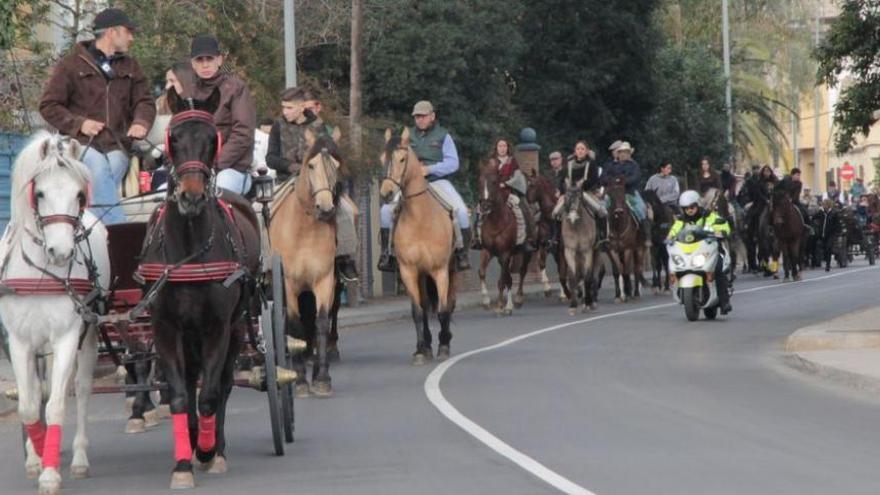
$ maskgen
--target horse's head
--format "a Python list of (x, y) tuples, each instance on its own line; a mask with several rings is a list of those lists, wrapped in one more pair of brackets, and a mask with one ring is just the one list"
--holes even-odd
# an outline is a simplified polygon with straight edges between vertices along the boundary
[(222, 144), (222, 137), (214, 124), (213, 115), (219, 105), (220, 97), (219, 89), (215, 89), (207, 100), (182, 99), (172, 87), (168, 92), (168, 104), (174, 114), (167, 129), (165, 152), (171, 164), (169, 189), (172, 191), (168, 201), (176, 202), (179, 211), (183, 216), (192, 217), (200, 215), (207, 203), (208, 198), (214, 194), (212, 187), (213, 169), (220, 155)]
[(611, 202), (612, 213), (619, 211), (622, 212), (626, 212), (628, 208), (626, 201), (626, 189), (625, 178), (618, 176), (611, 181), (606, 188), (606, 192)]
[(12, 215), (13, 221), (33, 226), (37, 232), (31, 232), (38, 244), (42, 244), (45, 254), (51, 263), (62, 266), (69, 262), (73, 255), (78, 236), (83, 232), (82, 218), (89, 201), (89, 185), (91, 177), (88, 168), (78, 160), (83, 149), (77, 141), (42, 132), (21, 152), (13, 168), (13, 190), (15, 194)]
[(701, 199), (702, 204), (707, 211), (716, 211), (716, 209), (720, 195), (719, 189), (713, 187), (708, 189), (703, 195)]
[(403, 190), (408, 180), (416, 175), (421, 176), (420, 162), (410, 147), (409, 131), (406, 127), (399, 136), (395, 136), (390, 128), (385, 131), (385, 146), (380, 158), (386, 171), (380, 189), (380, 195), (384, 201), (390, 201), (399, 192)]
[(499, 191), (500, 185), (500, 179), (498, 171), (498, 162), (493, 158), (481, 167), (478, 181), (479, 193), (479, 205), (481, 213), (485, 215), (491, 212), (494, 206), (500, 199)]
[(339, 171), (341, 164), (340, 154), (335, 140), (338, 139), (338, 130), (334, 130), (334, 135), (331, 137), (326, 134), (316, 135), (308, 129), (305, 132), (306, 145), (309, 150), (304, 161), (304, 167), (301, 173), (302, 178), (308, 179), (309, 193), (314, 202), (316, 217), (322, 221), (331, 221), (335, 216), (335, 200)]
[(538, 175), (534, 169), (527, 177), (528, 185), (526, 196), (529, 203), (538, 203), (540, 210), (544, 213), (549, 213), (554, 208), (556, 201), (556, 189), (545, 176)]

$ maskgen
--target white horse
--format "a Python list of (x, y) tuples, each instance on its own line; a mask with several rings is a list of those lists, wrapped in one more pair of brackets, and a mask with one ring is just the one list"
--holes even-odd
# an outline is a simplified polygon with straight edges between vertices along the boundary
[[(79, 160), (82, 149), (78, 142), (40, 131), (19, 154), (12, 171), (12, 219), (0, 243), (0, 318), (8, 331), (10, 352), (18, 390), (18, 413), (28, 433), (26, 467), (29, 478), (39, 477), (39, 494), (54, 495), (61, 491), (60, 448), (65, 410), (65, 400), (72, 376), (76, 373), (77, 429), (73, 444), (71, 473), (74, 478), (87, 477), (89, 466), (87, 455), (86, 416), (97, 352), (96, 328), (83, 317), (93, 315), (83, 303), (94, 290), (108, 287), (110, 275), (106, 229), (87, 209), (90, 178), (89, 170)], [(52, 358), (44, 423), (40, 420), (44, 386), (37, 371), (37, 352), (51, 351)]]

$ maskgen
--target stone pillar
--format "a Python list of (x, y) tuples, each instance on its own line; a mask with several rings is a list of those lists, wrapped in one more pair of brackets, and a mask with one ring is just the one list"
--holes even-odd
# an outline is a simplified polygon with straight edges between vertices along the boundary
[(537, 144), (537, 139), (536, 132), (533, 128), (527, 127), (520, 130), (519, 141), (515, 148), (515, 157), (520, 167), (524, 174), (529, 175), (534, 171), (539, 173), (539, 153), (541, 146)]

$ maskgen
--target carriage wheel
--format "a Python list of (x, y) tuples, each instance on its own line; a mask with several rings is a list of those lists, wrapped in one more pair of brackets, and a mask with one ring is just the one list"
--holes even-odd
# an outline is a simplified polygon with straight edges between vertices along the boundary
[[(272, 318), (273, 334), (275, 338), (275, 347), (278, 364), (288, 369), (292, 369), (292, 358), (287, 348), (286, 337), (286, 301), (284, 293), (283, 268), (280, 256), (272, 256)], [(281, 386), (282, 419), (285, 441), (291, 444), (294, 440), (295, 421), (293, 383)]]
[(270, 420), (275, 453), (279, 456), (284, 455), (283, 427), (282, 423), (283, 413), (281, 406), (280, 395), (277, 379), (275, 342), (272, 325), (272, 308), (267, 305), (263, 309), (260, 322), (265, 350), (265, 367), (266, 389), (269, 404)]

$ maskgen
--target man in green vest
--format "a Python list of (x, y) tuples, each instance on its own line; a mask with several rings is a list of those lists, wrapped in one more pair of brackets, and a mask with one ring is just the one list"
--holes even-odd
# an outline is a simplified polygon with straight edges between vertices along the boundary
[[(322, 121), (318, 114), (321, 109), (320, 101), (312, 92), (300, 87), (289, 88), (282, 93), (282, 117), (274, 123), (270, 132), (269, 144), (266, 159), (267, 166), (275, 170), (279, 181), (297, 178), (306, 154), (310, 151), (306, 149), (305, 133), (307, 128), (317, 135), (326, 134), (333, 137), (334, 129)], [(336, 210), (336, 224), (337, 242), (336, 263), (339, 277), (346, 283), (358, 280), (355, 258), (358, 246), (355, 226), (356, 206), (346, 193), (341, 192)]]
[[(411, 147), (422, 164), (423, 172), (433, 191), (445, 201), (453, 209), (453, 225), (455, 233), (455, 248), (456, 270), (470, 270), (466, 247), (470, 245), (471, 233), (467, 208), (463, 200), (449, 180), (459, 169), (459, 159), (454, 141), (446, 129), (437, 124), (433, 105), (428, 101), (423, 100), (415, 104), (412, 114), (416, 125), (409, 129)], [(377, 267), (383, 271), (394, 271), (396, 264), (390, 249), (390, 232), (393, 222), (393, 205), (385, 204), (380, 211), (380, 233), (382, 245), (382, 253)]]

